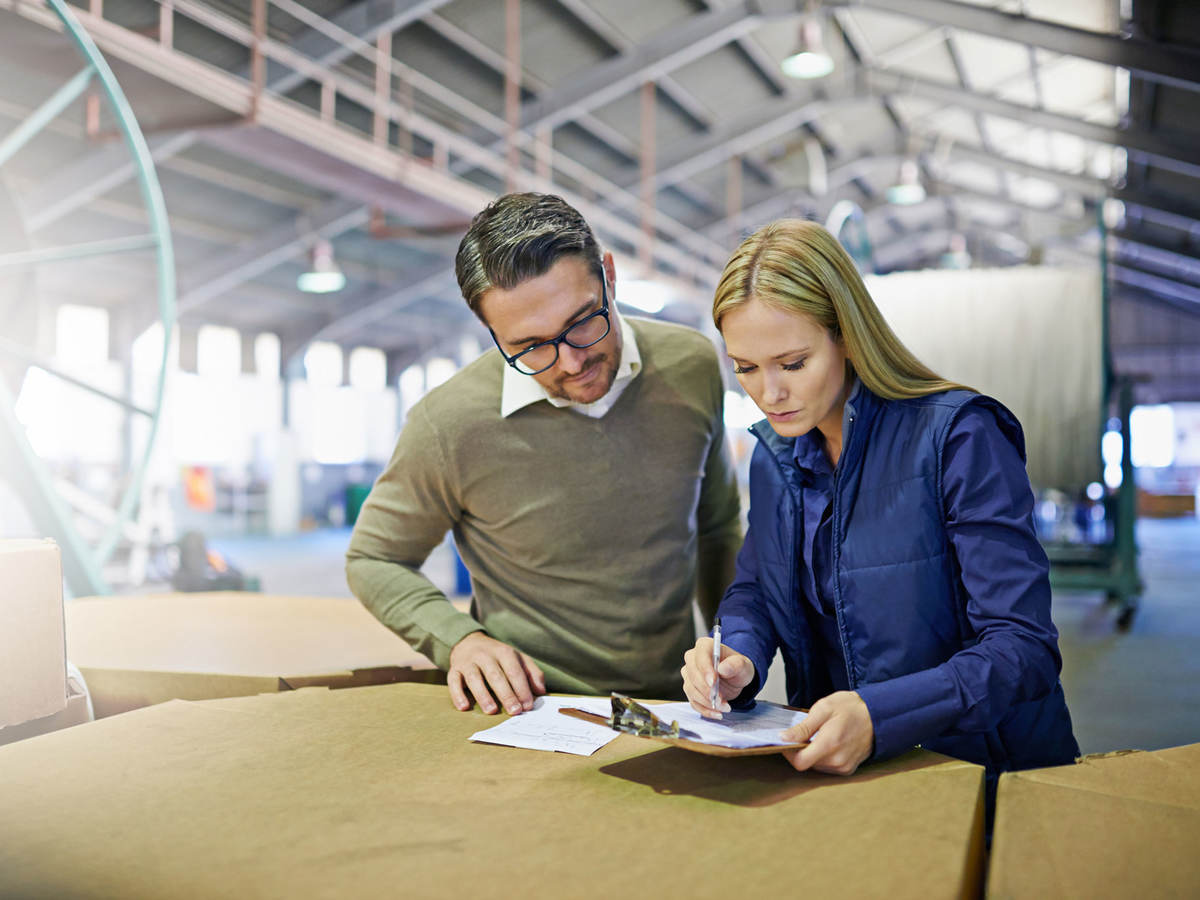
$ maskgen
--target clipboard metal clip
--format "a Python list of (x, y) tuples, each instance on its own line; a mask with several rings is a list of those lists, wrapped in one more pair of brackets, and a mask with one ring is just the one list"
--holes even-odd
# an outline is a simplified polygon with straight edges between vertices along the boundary
[(672, 721), (669, 725), (661, 720), (648, 708), (629, 697), (612, 691), (611, 700), (612, 713), (608, 722), (610, 727), (620, 732), (647, 737), (689, 738), (694, 739), (699, 736), (679, 726), (678, 721)]

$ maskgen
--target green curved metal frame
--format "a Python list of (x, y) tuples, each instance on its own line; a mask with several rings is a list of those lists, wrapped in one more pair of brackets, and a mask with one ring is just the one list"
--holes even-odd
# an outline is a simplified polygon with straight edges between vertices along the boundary
[[(864, 274), (877, 272), (877, 267), (874, 257), (874, 253), (866, 226), (865, 214), (861, 207), (853, 201), (844, 199), (834, 204), (827, 217), (825, 226), (846, 249)], [(853, 225), (858, 241), (850, 240), (848, 236), (843, 236), (849, 224)]]
[(62, 545), (67, 583), (75, 593), (111, 593), (111, 589), (102, 575), (102, 565), (111, 557), (139, 499), (158, 430), (165, 389), (168, 355), (175, 319), (175, 271), (173, 247), (163, 197), (148, 146), (123, 91), (99, 49), (63, 0), (45, 0), (88, 65), (0, 143), (0, 165), (84, 92), (94, 77), (103, 89), (128, 150), (136, 162), (139, 188), (149, 216), (150, 234), (118, 246), (84, 245), (41, 254), (28, 263), (73, 258), (94, 253), (153, 248), (156, 254), (158, 311), (163, 327), (163, 345), (153, 407), (142, 411), (151, 419), (145, 445), (117, 507), (115, 519), (94, 549), (88, 548), (72, 524), (70, 515), (56, 494), (47, 468), (33, 451), (13, 413), (13, 398), (7, 387), (0, 381), (0, 411), (16, 446), (16, 456), (36, 485), (23, 485), (27, 498), (35, 486), (44, 509), (31, 510), (41, 529), (53, 533)]

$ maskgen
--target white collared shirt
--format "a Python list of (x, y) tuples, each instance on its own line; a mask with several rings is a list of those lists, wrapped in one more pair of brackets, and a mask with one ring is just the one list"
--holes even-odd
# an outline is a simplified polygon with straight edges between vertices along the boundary
[(617, 319), (621, 332), (623, 345), (620, 363), (612, 385), (607, 393), (592, 403), (582, 404), (550, 395), (533, 377), (519, 373), (510, 365), (505, 364), (502, 383), (501, 416), (507, 417), (518, 410), (538, 401), (545, 400), (560, 408), (568, 408), (593, 418), (601, 418), (610, 410), (624, 390), (641, 369), (641, 360), (634, 332), (622, 316), (616, 315), (615, 309), (611, 314)]

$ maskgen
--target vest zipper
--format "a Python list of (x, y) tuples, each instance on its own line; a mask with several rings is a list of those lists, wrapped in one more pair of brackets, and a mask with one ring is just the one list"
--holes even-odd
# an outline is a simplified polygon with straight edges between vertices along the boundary
[[(833, 519), (831, 524), (833, 531), (833, 573), (835, 616), (838, 624), (839, 639), (843, 653), (843, 660), (847, 677), (848, 690), (856, 690), (857, 683), (852, 670), (848, 642), (846, 638), (840, 575), (840, 560), (842, 540), (841, 535), (841, 512), (839, 483), (841, 470), (840, 466), (835, 466), (832, 479), (833, 497)], [(849, 442), (849, 427), (843, 436), (842, 451), (839, 463), (845, 460)], [(848, 420), (848, 426), (854, 423), (853, 413)]]

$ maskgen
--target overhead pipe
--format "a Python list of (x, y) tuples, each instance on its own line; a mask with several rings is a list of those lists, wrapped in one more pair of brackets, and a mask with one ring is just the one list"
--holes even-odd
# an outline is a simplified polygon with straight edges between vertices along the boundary
[(655, 187), (653, 178), (656, 166), (656, 113), (657, 99), (655, 82), (651, 80), (643, 83), (641, 88), (640, 119), (640, 158), (641, 180), (640, 187), (642, 244), (639, 248), (638, 257), (644, 269), (644, 275), (649, 275), (653, 269), (653, 250), (655, 239), (654, 221), (655, 215)]
[(726, 221), (730, 223), (729, 234), (729, 243), (731, 247), (736, 244), (738, 235), (737, 218), (741, 211), (743, 200), (743, 187), (742, 178), (743, 174), (742, 159), (741, 154), (733, 154), (727, 162), (726, 185), (726, 200), (725, 207)]
[(521, 61), (520, 0), (505, 0), (505, 41), (506, 57), (504, 89), (505, 103), (505, 175), (506, 191), (511, 192), (517, 189), (517, 175), (519, 167), (519, 149), (517, 143), (517, 134), (520, 129), (521, 108), (520, 95)]
[(256, 123), (263, 93), (265, 89), (266, 61), (263, 48), (266, 37), (266, 23), (267, 13), (266, 0), (252, 0), (251, 78), (252, 88), (251, 106), (248, 118), (250, 122)]
[(386, 106), (391, 99), (392, 64), (392, 32), (384, 30), (377, 34), (375, 60), (375, 92), (376, 102), (373, 112), (372, 134), (374, 142), (379, 146), (387, 146), (389, 142), (390, 119), (385, 113)]

